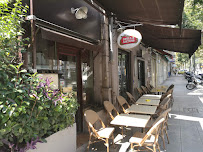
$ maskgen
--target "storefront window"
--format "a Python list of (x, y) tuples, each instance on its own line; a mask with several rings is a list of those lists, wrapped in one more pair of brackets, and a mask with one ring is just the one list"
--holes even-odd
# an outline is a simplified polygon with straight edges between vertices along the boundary
[(64, 93), (71, 92), (69, 91), (77, 92), (77, 77), (76, 60), (76, 56), (59, 55), (59, 72), (58, 70), (59, 78), (59, 83), (60, 89), (62, 89)]
[(93, 91), (94, 93), (93, 86), (93, 61), (92, 52), (90, 51), (83, 51), (82, 55), (81, 59), (82, 57), (82, 73), (83, 89), (83, 98), (84, 106), (86, 107), (90, 105), (94, 105), (95, 104), (94, 100)]
[[(57, 68), (57, 55), (55, 46), (55, 42), (54, 41), (50, 41), (42, 38), (41, 32), (38, 32), (36, 38), (36, 66), (38, 73), (52, 73), (56, 72)], [(32, 52), (29, 52), (28, 55), (28, 65), (29, 69), (32, 69)]]
[[(81, 64), (82, 75), (81, 73), (82, 81), (83, 103), (84, 107), (86, 107), (90, 105), (95, 105), (93, 91), (94, 93), (93, 84), (93, 52), (88, 50), (83, 50), (66, 45), (62, 44), (56, 44), (56, 42), (47, 40), (42, 38), (42, 36), (40, 32), (39, 31), (36, 37), (36, 44), (37, 49), (36, 56), (36, 64), (37, 72), (42, 74), (47, 73), (56, 73), (58, 77), (58, 87), (65, 93), (72, 91), (77, 93), (77, 89), (81, 86), (78, 87), (78, 75), (78, 68), (79, 68), (78, 64)], [(28, 65), (29, 69), (32, 69), (32, 52), (28, 52)], [(81, 58), (81, 63), (80, 63), (76, 61), (80, 58), (79, 57)], [(79, 51), (81, 55), (81, 56), (77, 56)]]

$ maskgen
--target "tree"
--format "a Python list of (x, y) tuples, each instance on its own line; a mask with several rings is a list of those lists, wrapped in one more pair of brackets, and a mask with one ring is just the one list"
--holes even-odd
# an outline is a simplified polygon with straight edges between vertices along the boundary
[(178, 68), (182, 68), (180, 67), (184, 66), (185, 63), (189, 61), (189, 57), (188, 54), (180, 53), (176, 53), (176, 64)]
[[(185, 28), (194, 29), (203, 30), (203, 0), (185, 0), (185, 4), (184, 8), (183, 17), (182, 27)], [(203, 45), (200, 45), (196, 52), (195, 53), (197, 59), (198, 57), (199, 62), (202, 63), (203, 61)], [(182, 61), (184, 60), (182, 55), (179, 55), (179, 53), (177, 53), (177, 64), (179, 65), (183, 63)], [(188, 61), (185, 62), (189, 62), (189, 59)]]

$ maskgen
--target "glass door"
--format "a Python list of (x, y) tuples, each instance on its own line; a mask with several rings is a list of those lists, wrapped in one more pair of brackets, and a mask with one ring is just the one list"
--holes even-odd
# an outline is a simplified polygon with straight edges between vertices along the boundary
[(127, 97), (126, 92), (129, 92), (130, 88), (130, 78), (129, 57), (129, 53), (121, 50), (119, 50), (118, 57), (118, 68), (119, 84), (119, 94), (124, 97)]

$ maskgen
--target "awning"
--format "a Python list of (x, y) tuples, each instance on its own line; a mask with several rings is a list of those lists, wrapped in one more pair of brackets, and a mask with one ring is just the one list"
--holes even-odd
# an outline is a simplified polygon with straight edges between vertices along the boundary
[(165, 50), (189, 54), (190, 56), (197, 50), (199, 45), (201, 45), (201, 31), (199, 30), (185, 29), (173, 28), (157, 26), (149, 25), (143, 25), (135, 28), (142, 34), (143, 38), (142, 42), (149, 46), (150, 46), (156, 49), (163, 49)]
[(60, 33), (56, 31), (42, 27), (39, 28), (41, 28), (42, 38), (49, 40), (58, 42), (59, 43), (65, 44), (79, 48), (84, 49), (90, 50), (93, 51), (97, 51), (101, 50), (101, 46), (99, 45), (94, 45), (90, 43), (80, 39), (76, 38), (73, 37), (65, 34)]
[(170, 57), (171, 58), (172, 58), (174, 57), (170, 54), (162, 50), (155, 50), (158, 52), (163, 55), (166, 55)]
[(117, 18), (122, 21), (128, 21), (145, 23), (156, 24), (173, 25), (180, 24), (182, 19), (182, 15), (184, 4), (184, 0), (94, 0), (97, 4), (107, 11), (110, 12), (114, 13)]

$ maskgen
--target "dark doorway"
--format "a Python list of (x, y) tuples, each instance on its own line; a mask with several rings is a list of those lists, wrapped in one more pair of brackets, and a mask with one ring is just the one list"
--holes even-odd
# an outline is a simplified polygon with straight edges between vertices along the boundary
[(126, 92), (129, 92), (130, 88), (130, 64), (129, 53), (121, 50), (119, 50), (118, 55), (118, 68), (119, 84), (119, 94), (124, 97), (127, 97)]
[(145, 66), (144, 61), (140, 60), (138, 60), (138, 87), (145, 86)]

